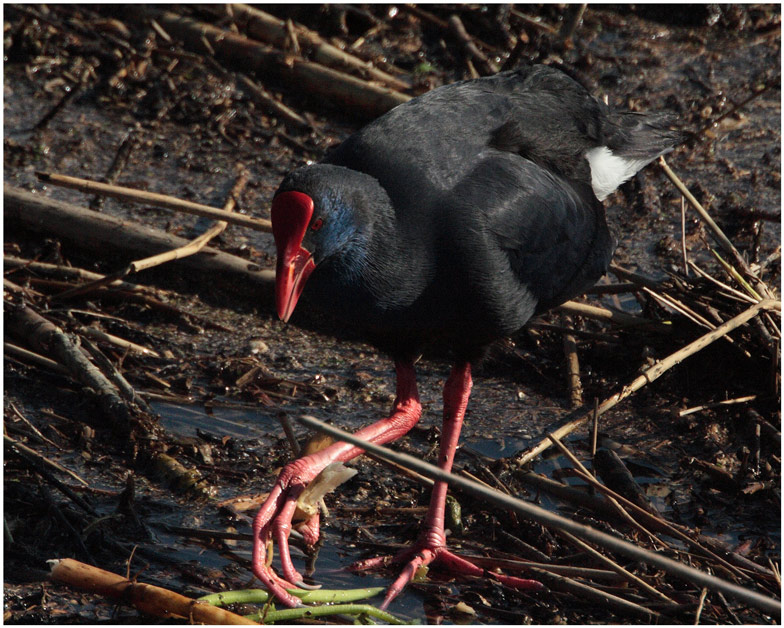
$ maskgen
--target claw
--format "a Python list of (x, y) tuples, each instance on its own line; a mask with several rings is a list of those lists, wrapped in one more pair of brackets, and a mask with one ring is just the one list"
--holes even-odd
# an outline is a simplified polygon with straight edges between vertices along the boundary
[(308, 584), (301, 580), (299, 580), (299, 581), (295, 583), (296, 587), (301, 589), (308, 590), (318, 590), (322, 588), (322, 585), (312, 585)]

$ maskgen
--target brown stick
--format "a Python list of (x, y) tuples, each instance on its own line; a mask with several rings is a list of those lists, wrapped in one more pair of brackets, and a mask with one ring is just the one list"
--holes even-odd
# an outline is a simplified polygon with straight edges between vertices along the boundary
[(510, 12), (510, 13), (528, 25), (552, 35), (557, 33), (556, 29), (536, 19), (522, 13), (513, 7)]
[(638, 604), (592, 587), (586, 584), (561, 575), (557, 575), (539, 568), (531, 568), (530, 572), (550, 588), (571, 593), (579, 599), (587, 599), (602, 605), (613, 607), (617, 611), (641, 617), (652, 624), (661, 615), (657, 612), (646, 608)]
[[(579, 360), (577, 352), (577, 344), (575, 336), (570, 333), (563, 333), (563, 346), (566, 360), (567, 382), (570, 398), (571, 408), (577, 408), (583, 405), (582, 388), (580, 373)], [(565, 322), (568, 328), (570, 322), (568, 317)]]
[(70, 375), (70, 371), (57, 362), (46, 357), (5, 341), (4, 344), (4, 353), (16, 358), (26, 363), (31, 363), (54, 371), (66, 375)]
[(171, 196), (149, 192), (131, 188), (106, 184), (90, 180), (53, 173), (37, 172), (37, 177), (43, 182), (92, 194), (100, 194), (136, 203), (140, 203), (170, 209), (230, 223), (256, 230), (271, 233), (272, 229), (271, 222), (265, 219), (254, 218), (247, 216), (201, 204), (182, 200)]
[(774, 294), (751, 270), (745, 260), (710, 215), (691, 193), (682, 181), (669, 167), (663, 157), (659, 157), (659, 163), (667, 176), (676, 187), (695, 209), (708, 227), (714, 238), (724, 250), (731, 255), (736, 265), (750, 278), (754, 281), (756, 289), (762, 293), (766, 298), (774, 298)]
[(622, 312), (613, 311), (608, 309), (577, 302), (573, 301), (568, 301), (555, 308), (559, 311), (574, 315), (578, 315), (596, 319), (611, 321), (623, 326), (643, 326), (654, 331), (670, 333), (671, 329), (667, 326), (656, 321), (636, 316)]
[[(218, 220), (213, 226), (196, 238), (183, 245), (143, 259), (133, 261), (123, 269), (98, 280), (69, 289), (56, 296), (61, 299), (72, 297), (78, 294), (82, 294), (112, 282), (117, 279), (173, 261), (193, 255), (201, 251), (208, 243), (212, 239), (224, 231), (228, 225), (227, 220)], [(233, 209), (239, 196), (247, 183), (249, 173), (243, 168), (236, 182), (222, 211), (233, 213)]]
[(650, 585), (639, 577), (631, 573), (615, 561), (596, 550), (587, 543), (565, 531), (556, 531), (579, 549), (585, 551), (592, 556), (629, 581), (636, 584), (646, 591), (650, 597), (669, 603), (674, 603), (676, 602)]
[[(596, 410), (598, 416), (602, 414), (636, 392), (647, 384), (653, 382), (668, 370), (687, 358), (703, 349), (726, 334), (749, 321), (764, 310), (781, 310), (781, 301), (765, 300), (756, 304), (730, 320), (665, 358), (654, 364), (621, 390), (602, 402)], [(588, 420), (592, 414), (590, 409), (582, 408), (571, 414), (576, 416), (551, 432), (557, 438), (562, 439)], [(527, 464), (551, 446), (549, 438), (544, 438), (536, 445), (517, 457), (516, 462), (521, 466)]]
[[(22, 270), (29, 270), (37, 273), (87, 281), (101, 280), (105, 275), (81, 268), (47, 263), (5, 255), (2, 260), (6, 268), (10, 267)], [(136, 292), (154, 294), (160, 290), (147, 286), (116, 280), (108, 285), (129, 292)]]
[(144, 614), (165, 618), (174, 617), (184, 618), (195, 624), (230, 625), (257, 625), (257, 623), (231, 612), (181, 595), (158, 586), (133, 582), (119, 575), (71, 559), (70, 558), (49, 560), (51, 570), (50, 579), (124, 602), (129, 602)]
[(270, 93), (248, 77), (243, 74), (236, 74), (239, 81), (244, 85), (254, 98), (275, 115), (279, 116), (285, 121), (302, 128), (311, 128), (311, 124), (302, 116), (284, 104), (276, 100)]
[(448, 20), (449, 29), (454, 36), (460, 41), (469, 57), (476, 59), (482, 66), (483, 74), (493, 74), (498, 72), (498, 67), (478, 48), (473, 39), (468, 33), (458, 15), (452, 14)]
[(615, 451), (605, 448), (600, 448), (593, 457), (593, 465), (594, 475), (598, 475), (606, 485), (647, 511), (656, 516), (660, 516), (659, 512), (654, 509), (644, 492), (622, 460)]
[(17, 449), (19, 454), (34, 462), (43, 466), (47, 466), (60, 472), (69, 475), (84, 486), (88, 486), (88, 483), (74, 472), (64, 467), (58, 463), (43, 456), (31, 448), (4, 434), (4, 442)]
[[(742, 577), (743, 575), (738, 569), (711, 551), (703, 547), (686, 533), (672, 525), (659, 515), (655, 515), (640, 507), (596, 480), (571, 452), (557, 439), (552, 439), (561, 451), (575, 466), (577, 475), (603, 494), (609, 500), (621, 509), (626, 508), (645, 519), (647, 524), (665, 534), (681, 539), (705, 555), (721, 564), (736, 576)], [(632, 516), (624, 510), (627, 515)]]
[[(615, 498), (615, 495), (605, 494), (605, 497), (609, 503), (615, 510), (617, 515), (629, 525), (648, 537), (653, 544), (659, 541), (655, 536), (631, 516)], [(595, 486), (599, 483), (582, 463), (577, 458), (560, 440), (551, 434), (547, 436), (572, 463), (575, 467), (575, 471), (581, 476), (586, 476), (590, 477), (589, 483)]]

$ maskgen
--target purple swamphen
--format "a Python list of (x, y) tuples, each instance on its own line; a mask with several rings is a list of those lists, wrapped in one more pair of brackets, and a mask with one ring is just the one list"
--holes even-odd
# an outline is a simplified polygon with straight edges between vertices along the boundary
[[(331, 150), (322, 162), (295, 170), (285, 177), (272, 202), (272, 221), (277, 253), (276, 299), (279, 318), (288, 322), (304, 289), (310, 302), (334, 315), (396, 360), (397, 394), (391, 416), (358, 431), (357, 435), (376, 443), (387, 443), (407, 433), (422, 414), (413, 363), (425, 347), (436, 345), (449, 350), (455, 362), (443, 390), (444, 409), (439, 464), (445, 471), (451, 468), (472, 383), (471, 367), (491, 342), (519, 330), (530, 318), (583, 292), (605, 273), (614, 249), (601, 201), (656, 157), (671, 150), (678, 140), (665, 115), (613, 111), (561, 70), (540, 65), (443, 86), (395, 108)], [(288, 540), (297, 499), (309, 482), (331, 462), (350, 460), (363, 452), (355, 446), (340, 442), (286, 465), (254, 522), (253, 571), (282, 602), (293, 607), (300, 602), (284, 590), (302, 584), (289, 555)], [(419, 566), (437, 561), (456, 573), (483, 575), (483, 570), (446, 549), (444, 514), (447, 485), (436, 481), (422, 532), (414, 546), (394, 558), (406, 566), (388, 590), (382, 609), (406, 586)], [(266, 564), (267, 544), (277, 541), (283, 577)], [(536, 587), (537, 582), (493, 573), (503, 583), (517, 588)], [(315, 513), (304, 527), (307, 542), (317, 540), (319, 521)]]

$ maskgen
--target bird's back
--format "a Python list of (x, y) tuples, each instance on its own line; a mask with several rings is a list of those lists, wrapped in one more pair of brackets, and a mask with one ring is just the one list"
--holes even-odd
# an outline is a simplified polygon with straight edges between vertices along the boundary
[(666, 117), (613, 112), (562, 71), (544, 66), (533, 66), (493, 76), (444, 86), (400, 106), (355, 134), (328, 154), (325, 162), (364, 172), (377, 180), (388, 195), (400, 230), (401, 247), (376, 242), (376, 267), (388, 267), (389, 274), (400, 273), (400, 251), (409, 241), (411, 254), (405, 272), (409, 273), (419, 254), (427, 277), (415, 299), (408, 291), (397, 303), (394, 294), (385, 295), (383, 312), (372, 312), (377, 328), (410, 338), (443, 336), (446, 342), (468, 353), (493, 339), (516, 330), (535, 313), (565, 301), (594, 283), (606, 270), (614, 247), (599, 200), (655, 157), (671, 148), (677, 136), (666, 129)]

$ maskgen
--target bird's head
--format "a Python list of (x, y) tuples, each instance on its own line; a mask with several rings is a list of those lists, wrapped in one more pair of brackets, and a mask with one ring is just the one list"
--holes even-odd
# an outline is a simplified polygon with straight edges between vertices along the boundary
[(362, 244), (368, 232), (365, 216), (367, 204), (362, 197), (362, 189), (370, 187), (367, 179), (378, 187), (373, 179), (361, 173), (337, 166), (318, 164), (293, 171), (282, 182), (272, 202), (271, 214), (272, 226), (277, 252), (276, 281), (276, 304), (279, 317), (284, 321), (288, 321), (294, 310), (308, 278), (321, 263), (340, 254), (347, 258), (347, 265), (358, 266), (361, 262)]

